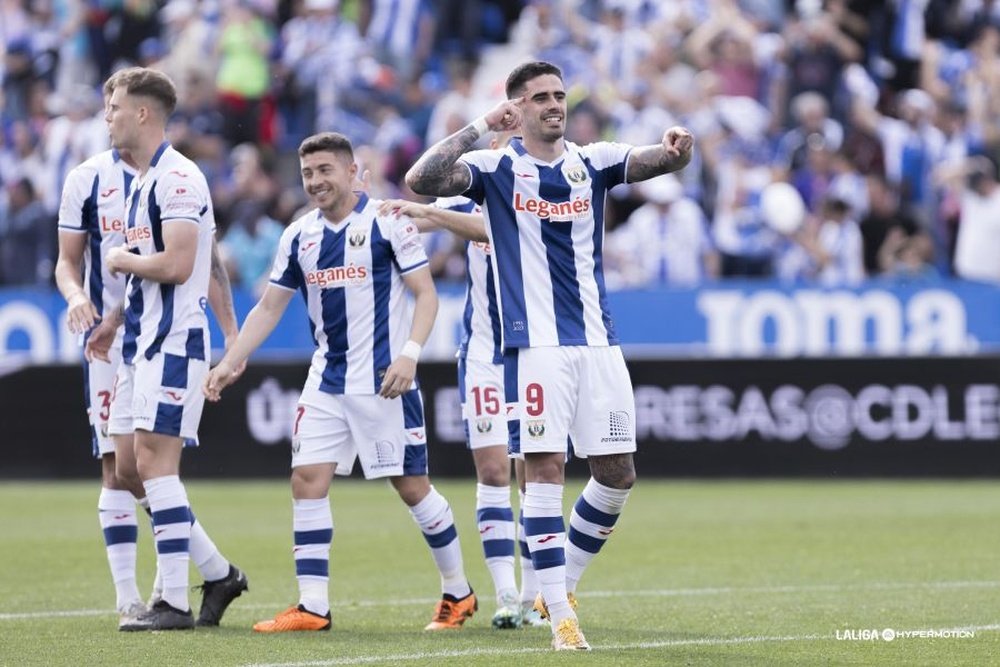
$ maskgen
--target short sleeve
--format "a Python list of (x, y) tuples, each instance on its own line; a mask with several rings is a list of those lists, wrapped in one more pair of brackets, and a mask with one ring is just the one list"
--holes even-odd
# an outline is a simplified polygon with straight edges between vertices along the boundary
[(405, 274), (426, 265), (428, 261), (425, 250), (420, 240), (416, 225), (407, 216), (402, 216), (392, 222), (390, 241), (395, 258), (401, 273)]
[(83, 232), (87, 231), (83, 217), (83, 211), (87, 201), (95, 199), (98, 183), (97, 173), (93, 170), (80, 167), (75, 167), (67, 176), (63, 189), (60, 202), (58, 221), (58, 225), (61, 230)]
[(432, 204), (434, 207), (461, 213), (472, 213), (481, 211), (480, 207), (473, 201), (463, 196), (453, 196), (451, 197), (441, 197), (435, 200)]
[(285, 229), (279, 241), (269, 280), (272, 284), (292, 290), (298, 289), (304, 285), (303, 274), (298, 259), (298, 250), (300, 234), (300, 226), (294, 223)]
[(632, 149), (631, 145), (613, 142), (598, 142), (584, 146), (579, 149), (582, 156), (589, 161), (592, 168), (604, 174), (605, 180), (609, 188), (625, 182), (627, 167), (627, 162)]
[(157, 184), (161, 220), (188, 220), (198, 223), (209, 208), (207, 192), (200, 185), (201, 180), (196, 173), (189, 173), (179, 170), (173, 170), (166, 173)]

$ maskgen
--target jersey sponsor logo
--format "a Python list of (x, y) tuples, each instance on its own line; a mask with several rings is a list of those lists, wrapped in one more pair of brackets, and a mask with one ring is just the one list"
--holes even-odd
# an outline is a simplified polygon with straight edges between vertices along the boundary
[(122, 232), (124, 229), (124, 221), (117, 218), (113, 218), (109, 220), (107, 216), (101, 216), (100, 222), (100, 226), (102, 233), (115, 232)]
[(173, 170), (168, 173), (183, 178), (187, 178), (188, 174), (185, 173), (177, 170)]
[(150, 227), (146, 226), (136, 227), (125, 230), (126, 243), (130, 248), (135, 247), (141, 242), (150, 240), (152, 237), (152, 231)]
[(383, 440), (374, 441), (374, 446), (375, 460), (371, 467), (374, 469), (389, 468), (398, 466), (398, 458), (396, 448), (392, 442)]
[(315, 285), (321, 288), (333, 288), (362, 283), (368, 278), (369, 273), (367, 267), (351, 264), (347, 266), (340, 266), (306, 272), (305, 279), (307, 285)]
[(523, 196), (520, 192), (514, 194), (514, 207), (516, 211), (537, 215), (539, 218), (563, 221), (586, 217), (591, 212), (591, 203), (590, 199), (579, 196), (570, 201), (555, 203), (543, 199)]
[(545, 432), (545, 425), (544, 420), (528, 420), (526, 423), (529, 436), (535, 439), (541, 438)]
[(482, 242), (474, 241), (470, 244), (475, 248), (487, 255), (492, 255), (492, 248), (491, 244), (487, 242)]
[(608, 432), (608, 436), (601, 438), (601, 442), (632, 442), (632, 420), (630, 414), (626, 411), (612, 411), (609, 413)]
[(515, 173), (516, 176), (520, 178), (531, 179), (535, 177), (533, 174), (527, 173)]
[(580, 165), (576, 165), (570, 166), (568, 165), (563, 167), (563, 174), (570, 183), (576, 184), (580, 184), (586, 181), (588, 177), (586, 169)]
[(111, 196), (115, 192), (120, 189), (116, 187), (113, 187), (99, 193), (101, 198), (107, 198)]
[(367, 235), (363, 232), (357, 232), (352, 234), (348, 238), (348, 242), (352, 248), (359, 248), (364, 246), (367, 240)]
[(314, 241), (312, 241), (302, 246), (300, 252), (304, 253), (313, 247), (317, 245), (318, 242)]

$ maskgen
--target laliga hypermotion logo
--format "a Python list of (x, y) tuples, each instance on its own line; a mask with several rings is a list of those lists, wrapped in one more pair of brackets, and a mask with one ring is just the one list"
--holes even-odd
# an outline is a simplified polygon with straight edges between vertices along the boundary
[(308, 285), (315, 285), (321, 288), (331, 288), (363, 283), (368, 276), (367, 266), (351, 264), (347, 266), (340, 266), (306, 272), (305, 280)]
[(529, 436), (535, 439), (541, 438), (545, 432), (544, 420), (527, 420), (527, 429)]

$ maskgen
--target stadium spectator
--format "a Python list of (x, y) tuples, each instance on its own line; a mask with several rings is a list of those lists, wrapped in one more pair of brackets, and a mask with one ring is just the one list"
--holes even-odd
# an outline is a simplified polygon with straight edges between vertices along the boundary
[(829, 117), (829, 106), (825, 98), (815, 91), (807, 91), (797, 95), (791, 102), (791, 114), (796, 125), (785, 132), (779, 141), (774, 165), (787, 173), (793, 172), (804, 166), (810, 146), (820, 143), (832, 151), (838, 151), (843, 143), (844, 133), (842, 124)]
[(955, 246), (954, 265), (956, 275), (962, 278), (1000, 284), (1000, 262), (996, 261), (1000, 248), (1000, 184), (998, 180), (996, 163), (984, 156), (976, 156), (957, 164), (942, 168), (940, 177), (960, 191), (959, 221)]
[(51, 276), (55, 258), (55, 237), (51, 230), (52, 215), (46, 209), (30, 179), (26, 176), (20, 176), (6, 185), (5, 202), (0, 201), (0, 282), (9, 285), (32, 286), (46, 286), (51, 284)]
[(263, 282), (284, 229), (283, 225), (272, 217), (276, 207), (279, 188), (259, 149), (254, 144), (242, 144), (234, 148), (230, 156), (233, 167), (233, 186), (227, 197), (220, 199), (220, 217), (225, 220), (225, 232), (219, 244), (227, 266), (235, 282), (260, 294), (264, 288)]
[(933, 247), (929, 235), (920, 228), (916, 220), (901, 207), (897, 193), (882, 175), (871, 175), (868, 179), (869, 212), (861, 218), (859, 225), (863, 242), (864, 269), (870, 277), (891, 272), (902, 262), (908, 265), (915, 259), (913, 252), (918, 253), (922, 262), (931, 262)]
[(268, 143), (273, 139), (273, 129), (268, 124), (271, 119), (266, 114), (265, 99), (270, 89), (269, 58), (272, 47), (272, 28), (254, 9), (248, 0), (223, 3), (222, 22), (216, 46), (219, 64), (216, 80), (220, 107), (224, 120), (223, 135), (231, 146), (250, 141)]
[(624, 224), (611, 232), (607, 238), (609, 284), (618, 289), (632, 287), (639, 288), (694, 287), (719, 276), (719, 256), (712, 243), (704, 213), (694, 201), (684, 195), (682, 185), (674, 175), (666, 175), (639, 184), (638, 191), (647, 202), (632, 213)]
[[(256, 632), (318, 631), (330, 628), (329, 555), (334, 532), (328, 492), (334, 475), (349, 475), (357, 458), (367, 479), (388, 478), (425, 536), (441, 576), (442, 597), (426, 630), (458, 629), (479, 605), (466, 577), (452, 511), (446, 499), (429, 483), (422, 399), (414, 381), (421, 347), (429, 335), (438, 307), (437, 294), (413, 223), (376, 214), (377, 205), (366, 194), (353, 191), (357, 170), (351, 143), (341, 134), (323, 133), (306, 138), (300, 147), (302, 184), (315, 207), (292, 223), (280, 239), (268, 288), (247, 318), (233, 347), (204, 380), (204, 394), (212, 401), (235, 379), (233, 373), (273, 330), (296, 291), (301, 290), (310, 313), (311, 330), (318, 347), (298, 405), (293, 431), (292, 470), (293, 522), (296, 572), (300, 594), (299, 603), (254, 626)], [(414, 296), (413, 310), (404, 305), (406, 290)], [(343, 290), (324, 292), (329, 284), (341, 285)]]

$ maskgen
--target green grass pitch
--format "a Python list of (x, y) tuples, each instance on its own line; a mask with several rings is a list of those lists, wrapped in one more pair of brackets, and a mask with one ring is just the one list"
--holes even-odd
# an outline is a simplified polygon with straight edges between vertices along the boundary
[[(291, 505), (287, 484), (279, 482), (190, 482), (187, 487), (195, 512), (225, 554), (248, 573), (251, 591), (235, 601), (219, 628), (179, 633), (120, 633), (95, 509), (99, 482), (0, 484), (0, 666), (259, 665), (658, 665), (1000, 665), (1000, 486), (995, 482), (785, 482), (707, 482), (640, 479), (612, 538), (587, 572), (579, 588), (581, 624), (595, 650), (588, 654), (556, 654), (549, 649), (547, 629), (492, 630), (493, 595), (474, 524), (474, 481), (447, 481), (437, 485), (450, 501), (458, 519), (467, 571), (482, 603), (479, 613), (459, 632), (423, 633), (439, 590), (433, 564), (417, 528), (393, 492), (382, 482), (335, 481), (331, 495), (336, 530), (331, 559), (332, 631), (256, 637), (249, 627), (298, 599), (291, 553)], [(141, 525), (139, 559), (141, 590), (148, 591), (154, 569), (149, 527)], [(574, 480), (566, 493), (567, 508), (581, 488)], [(897, 633), (893, 642), (880, 638), (886, 628)], [(862, 639), (873, 629), (879, 638)]]

